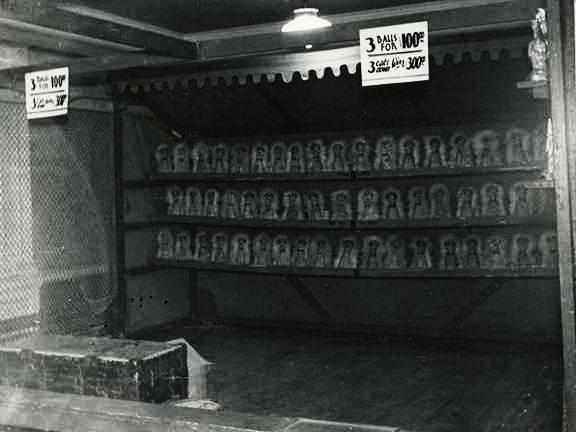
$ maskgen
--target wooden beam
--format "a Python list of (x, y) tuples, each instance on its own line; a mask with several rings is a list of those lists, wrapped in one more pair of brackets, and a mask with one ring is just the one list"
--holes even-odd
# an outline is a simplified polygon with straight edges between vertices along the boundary
[(111, 22), (86, 16), (81, 17), (74, 13), (54, 7), (54, 3), (49, 0), (20, 0), (0, 2), (0, 17), (7, 20), (20, 21), (30, 24), (54, 29), (93, 38), (141, 48), (152, 53), (167, 55), (185, 58), (196, 58), (198, 54), (197, 44), (180, 38), (171, 37), (160, 33)]

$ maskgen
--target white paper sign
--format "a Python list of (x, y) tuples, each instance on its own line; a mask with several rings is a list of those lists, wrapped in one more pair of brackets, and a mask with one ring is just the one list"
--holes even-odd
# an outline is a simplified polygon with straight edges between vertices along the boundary
[(69, 69), (66, 67), (55, 69), (33, 72), (25, 74), (26, 105), (27, 119), (33, 119), (64, 115), (68, 113), (69, 85)]
[(428, 33), (428, 23), (424, 21), (413, 23), (360, 30), (361, 67), (362, 81), (362, 86), (368, 86), (429, 80)]

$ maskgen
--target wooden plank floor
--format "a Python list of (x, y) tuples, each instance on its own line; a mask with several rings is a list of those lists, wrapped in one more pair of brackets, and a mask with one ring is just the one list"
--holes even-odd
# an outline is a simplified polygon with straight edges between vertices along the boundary
[(557, 432), (561, 431), (562, 367), (561, 350), (559, 346), (420, 339), (393, 339), (372, 335), (342, 334), (233, 327), (218, 327), (202, 332), (192, 328), (181, 327), (171, 331), (175, 335), (157, 334), (146, 337), (165, 338), (171, 336), (187, 337), (200, 354), (214, 363), (208, 379), (209, 396), (227, 410), (258, 414), (305, 417), (335, 421), (363, 423), (401, 427), (415, 432), (509, 432)]

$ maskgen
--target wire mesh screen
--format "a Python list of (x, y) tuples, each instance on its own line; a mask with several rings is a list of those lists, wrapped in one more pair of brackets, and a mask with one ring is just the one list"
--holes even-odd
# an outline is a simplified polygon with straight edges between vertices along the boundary
[(113, 152), (112, 118), (111, 114), (86, 111), (71, 111), (67, 117), (27, 122), (23, 106), (15, 104), (0, 104), (3, 127), (0, 154), (0, 237), (3, 259), (0, 265), (0, 341), (29, 335), (35, 332), (66, 334), (73, 333), (105, 333), (108, 322), (107, 313), (115, 295), (112, 261), (113, 255)]

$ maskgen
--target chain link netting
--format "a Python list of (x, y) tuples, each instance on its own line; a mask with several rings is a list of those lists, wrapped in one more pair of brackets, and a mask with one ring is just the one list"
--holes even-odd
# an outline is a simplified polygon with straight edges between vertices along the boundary
[(27, 122), (23, 105), (0, 103), (1, 128), (0, 165), (0, 298), (0, 341), (28, 336), (37, 332), (62, 334), (79, 333), (106, 333), (108, 322), (107, 313), (115, 295), (113, 272), (114, 219), (113, 143), (112, 116), (108, 113), (73, 110), (65, 117)]

